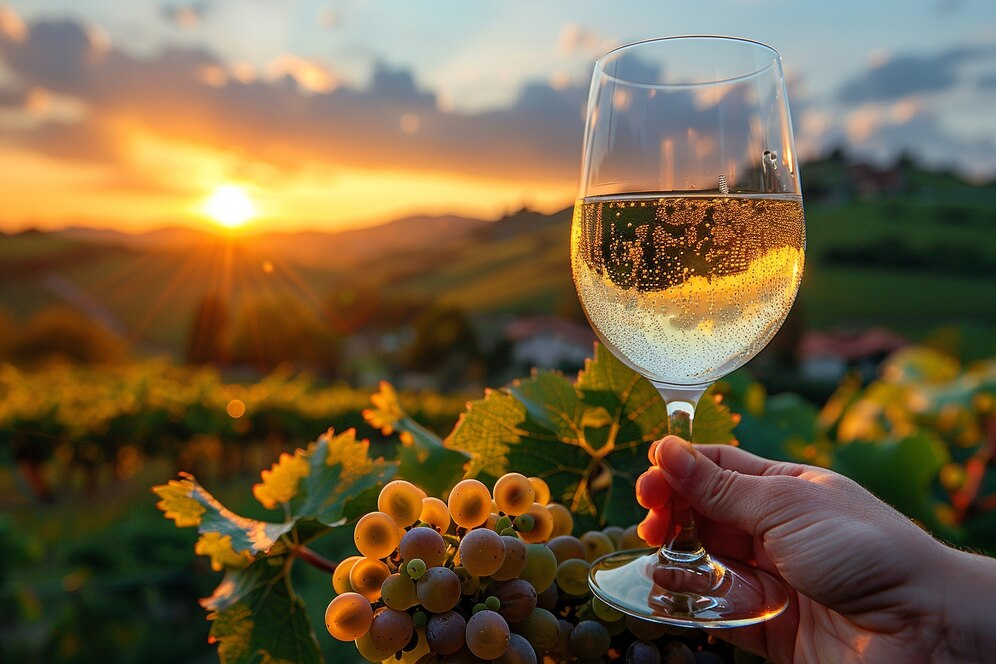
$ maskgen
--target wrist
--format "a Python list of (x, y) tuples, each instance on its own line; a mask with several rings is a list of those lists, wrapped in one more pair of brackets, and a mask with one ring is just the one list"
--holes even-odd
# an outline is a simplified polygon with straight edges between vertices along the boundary
[(996, 559), (945, 547), (940, 560), (939, 573), (934, 576), (932, 589), (926, 601), (938, 600), (940, 639), (931, 654), (931, 661), (948, 662), (986, 661), (996, 653), (996, 615), (992, 612), (996, 595)]

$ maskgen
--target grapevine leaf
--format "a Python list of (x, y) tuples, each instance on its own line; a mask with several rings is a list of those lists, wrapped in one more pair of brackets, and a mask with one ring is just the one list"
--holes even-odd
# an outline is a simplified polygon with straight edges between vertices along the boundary
[[(634, 523), (642, 513), (635, 500), (635, 478), (649, 466), (646, 456), (649, 444), (667, 433), (666, 406), (653, 386), (598, 345), (574, 384), (558, 372), (540, 371), (501, 390), (487, 392), (484, 398), (471, 403), (446, 441), (446, 446), (465, 450), (473, 454), (468, 473), (490, 482), (509, 470), (543, 478), (551, 488), (552, 495), (589, 523)], [(724, 406), (714, 404), (695, 419), (710, 440), (730, 441), (735, 420)]]
[(262, 482), (253, 486), (253, 494), (265, 508), (272, 509), (279, 503), (288, 503), (297, 493), (299, 480), (309, 473), (309, 465), (303, 451), (299, 449), (293, 454), (282, 453), (277, 462), (268, 470), (263, 470), (261, 474)]
[(732, 432), (740, 421), (740, 415), (731, 413), (730, 409), (721, 401), (721, 397), (716, 395), (711, 388), (699, 400), (696, 406), (694, 420), (692, 428), (692, 442), (703, 444), (729, 444), (738, 442)]
[(254, 559), (245, 551), (238, 553), (232, 548), (231, 537), (214, 532), (209, 532), (201, 535), (195, 545), (195, 554), (210, 557), (212, 569), (218, 571), (228, 568), (242, 568), (248, 566)]
[(397, 431), (402, 444), (398, 451), (399, 475), (417, 484), (432, 495), (441, 495), (464, 476), (470, 456), (459, 449), (446, 448), (440, 438), (420, 425), (405, 412), (401, 406), (395, 389), (388, 382), (381, 382), (379, 392), (370, 397), (374, 407), (363, 411), (364, 418), (370, 425), (380, 429), (383, 434), (389, 435)]
[(209, 639), (218, 645), (219, 660), (223, 664), (240, 664), (252, 662), (291, 662), (299, 664), (320, 664), (322, 660), (317, 640), (309, 622), (304, 604), (291, 588), (287, 574), (288, 566), (283, 556), (276, 556), (256, 563), (245, 569), (229, 570), (211, 597), (201, 600), (202, 606), (209, 611), (208, 619), (212, 622)]
[(396, 467), (382, 459), (371, 460), (368, 455), (369, 441), (356, 439), (355, 430), (350, 428), (337, 436), (331, 429), (309, 446), (306, 452), (299, 454), (309, 470), (299, 478), (296, 493), (289, 503), (291, 516), (297, 519), (313, 519), (326, 526), (339, 526), (351, 515), (355, 514), (351, 504), (361, 499), (393, 477)]
[[(197, 526), (200, 534), (213, 533), (230, 537), (231, 548), (237, 553), (247, 551), (252, 555), (269, 552), (280, 537), (292, 529), (293, 521), (278, 524), (241, 517), (225, 507), (199, 484), (193, 476), (187, 473), (180, 473), (182, 480), (174, 480), (165, 485), (154, 487), (153, 491), (163, 499), (157, 506), (164, 511), (166, 517), (174, 519), (178, 526)], [(200, 513), (196, 519), (199, 507)]]
[(164, 513), (165, 518), (174, 520), (176, 527), (189, 527), (199, 525), (206, 508), (197, 500), (190, 495), (190, 480), (170, 480), (167, 484), (153, 487), (152, 491), (162, 499), (156, 506)]

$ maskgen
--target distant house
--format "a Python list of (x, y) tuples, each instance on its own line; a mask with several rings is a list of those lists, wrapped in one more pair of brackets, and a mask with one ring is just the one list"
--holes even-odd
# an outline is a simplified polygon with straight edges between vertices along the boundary
[(505, 336), (512, 344), (512, 359), (515, 364), (526, 367), (555, 368), (567, 370), (575, 370), (583, 366), (585, 359), (591, 356), (595, 339), (595, 335), (588, 326), (570, 320), (549, 316), (538, 316), (516, 319), (507, 325), (504, 332)]
[(871, 328), (860, 332), (826, 331), (807, 333), (802, 339), (799, 350), (800, 366), (803, 375), (810, 380), (818, 382), (835, 382), (841, 379), (848, 370), (855, 369), (859, 370), (866, 381), (873, 378), (877, 367), (888, 355), (910, 344), (907, 339), (883, 328)]
[(857, 194), (863, 198), (869, 198), (899, 194), (903, 191), (904, 181), (902, 172), (897, 168), (878, 169), (871, 165), (863, 163), (855, 163), (848, 166), (848, 177)]

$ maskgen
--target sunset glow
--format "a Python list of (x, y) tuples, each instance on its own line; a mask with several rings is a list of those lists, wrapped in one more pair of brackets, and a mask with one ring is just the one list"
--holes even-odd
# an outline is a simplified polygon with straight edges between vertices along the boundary
[[(514, 11), (497, 20), (490, 8), (450, 3), (448, 37), (440, 38), (437, 24), (413, 7), (385, 12), (372, 2), (318, 11), (307, 2), (290, 10), (279, 3), (174, 3), (167, 9), (143, 4), (122, 20), (119, 4), (106, 0), (64, 5), (56, 0), (10, 4), (0, 0), (0, 178), (5, 193), (0, 232), (98, 225), (136, 233), (169, 226), (252, 227), (252, 231), (339, 230), (368, 226), (407, 216), (451, 214), (493, 219), (524, 206), (549, 213), (569, 207), (575, 194), (588, 86), (594, 58), (623, 43), (659, 36), (662, 23), (673, 34), (741, 34), (772, 43), (795, 69), (788, 71), (799, 150), (804, 162), (840, 145), (860, 157), (886, 164), (901, 152), (981, 178), (996, 177), (995, 137), (989, 111), (996, 96), (989, 45), (996, 18), (985, 3), (945, 3), (945, 21), (923, 14), (914, 18), (930, 30), (911, 27), (884, 35), (872, 27), (893, 16), (898, 0), (875, 4), (859, 26), (846, 14), (815, 4), (771, 0), (780, 10), (758, 13), (753, 2), (734, 2), (717, 16), (689, 12), (677, 20), (666, 6), (653, 3), (607, 15), (596, 2), (565, 3), (530, 14), (530, 36), (511, 48), (506, 37), (522, 20)], [(818, 59), (799, 25), (827, 25), (827, 34), (849, 33), (848, 41), (828, 38)], [(714, 106), (716, 99), (702, 98), (696, 108)]]
[(224, 185), (217, 188), (204, 203), (204, 211), (214, 222), (223, 227), (230, 229), (241, 227), (251, 220), (256, 215), (256, 209), (244, 188), (234, 185)]

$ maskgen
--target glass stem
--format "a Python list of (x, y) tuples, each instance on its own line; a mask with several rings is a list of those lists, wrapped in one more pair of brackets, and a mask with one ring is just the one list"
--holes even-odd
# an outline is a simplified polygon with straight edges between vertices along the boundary
[[(671, 515), (672, 520), (665, 543), (658, 552), (661, 559), (671, 563), (697, 563), (707, 556), (696, 530), (694, 513), (690, 506), (676, 494), (672, 494)], [(688, 441), (692, 440), (692, 428), (696, 404), (708, 386), (689, 388), (655, 385), (666, 403), (668, 415), (669, 434), (678, 436)]]

